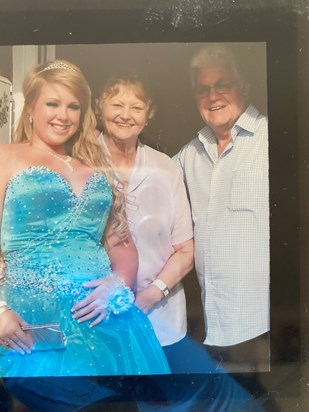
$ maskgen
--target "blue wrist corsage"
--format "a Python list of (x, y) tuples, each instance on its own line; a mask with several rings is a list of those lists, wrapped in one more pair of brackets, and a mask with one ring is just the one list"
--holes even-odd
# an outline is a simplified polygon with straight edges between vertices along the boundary
[(128, 287), (125, 284), (124, 280), (120, 278), (117, 274), (113, 279), (114, 279), (113, 285), (111, 287), (108, 292), (108, 301), (107, 308), (108, 312), (107, 317), (108, 319), (111, 313), (118, 315), (127, 311), (133, 305), (135, 298), (133, 291)]

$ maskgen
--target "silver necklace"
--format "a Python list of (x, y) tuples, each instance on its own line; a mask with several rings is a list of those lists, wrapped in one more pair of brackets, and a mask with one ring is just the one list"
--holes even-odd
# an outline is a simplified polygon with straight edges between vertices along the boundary
[(74, 169), (71, 163), (73, 159), (72, 158), (72, 157), (68, 155), (67, 154), (65, 158), (63, 158), (55, 153), (46, 149), (37, 146), (37, 145), (33, 145), (36, 147), (40, 150), (45, 152), (51, 156), (61, 161), (66, 164), (68, 168), (72, 171), (74, 171)]

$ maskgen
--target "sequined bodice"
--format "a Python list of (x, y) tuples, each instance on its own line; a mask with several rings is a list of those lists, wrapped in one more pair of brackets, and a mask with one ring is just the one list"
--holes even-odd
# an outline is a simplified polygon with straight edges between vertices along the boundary
[(1, 229), (1, 247), (6, 263), (6, 283), (19, 284), (36, 283), (39, 289), (46, 284), (51, 285), (54, 276), (58, 282), (77, 280), (81, 281), (90, 280), (94, 277), (106, 276), (110, 269), (110, 262), (101, 242), (111, 203), (111, 190), (104, 176), (96, 173), (90, 176), (80, 196), (75, 195), (69, 183), (57, 172), (42, 166), (34, 166), (21, 171), (9, 181), (4, 202)]

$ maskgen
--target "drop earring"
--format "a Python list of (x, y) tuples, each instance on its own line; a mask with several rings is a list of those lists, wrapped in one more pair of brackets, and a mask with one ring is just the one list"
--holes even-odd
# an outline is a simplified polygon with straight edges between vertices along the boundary
[(33, 118), (30, 114), (29, 117), (29, 123), (31, 127), (33, 123)]

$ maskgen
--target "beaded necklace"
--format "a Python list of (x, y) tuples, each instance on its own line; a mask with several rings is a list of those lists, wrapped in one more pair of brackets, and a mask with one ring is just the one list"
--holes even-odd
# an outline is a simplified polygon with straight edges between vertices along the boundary
[(64, 155), (67, 157), (63, 158), (54, 152), (47, 150), (49, 149), (42, 148), (34, 144), (33, 144), (37, 149), (47, 153), (48, 154), (53, 157), (66, 164), (67, 166), (70, 170), (72, 173), (74, 170), (74, 169), (71, 163), (72, 163), (73, 158), (71, 156), (67, 155)]

